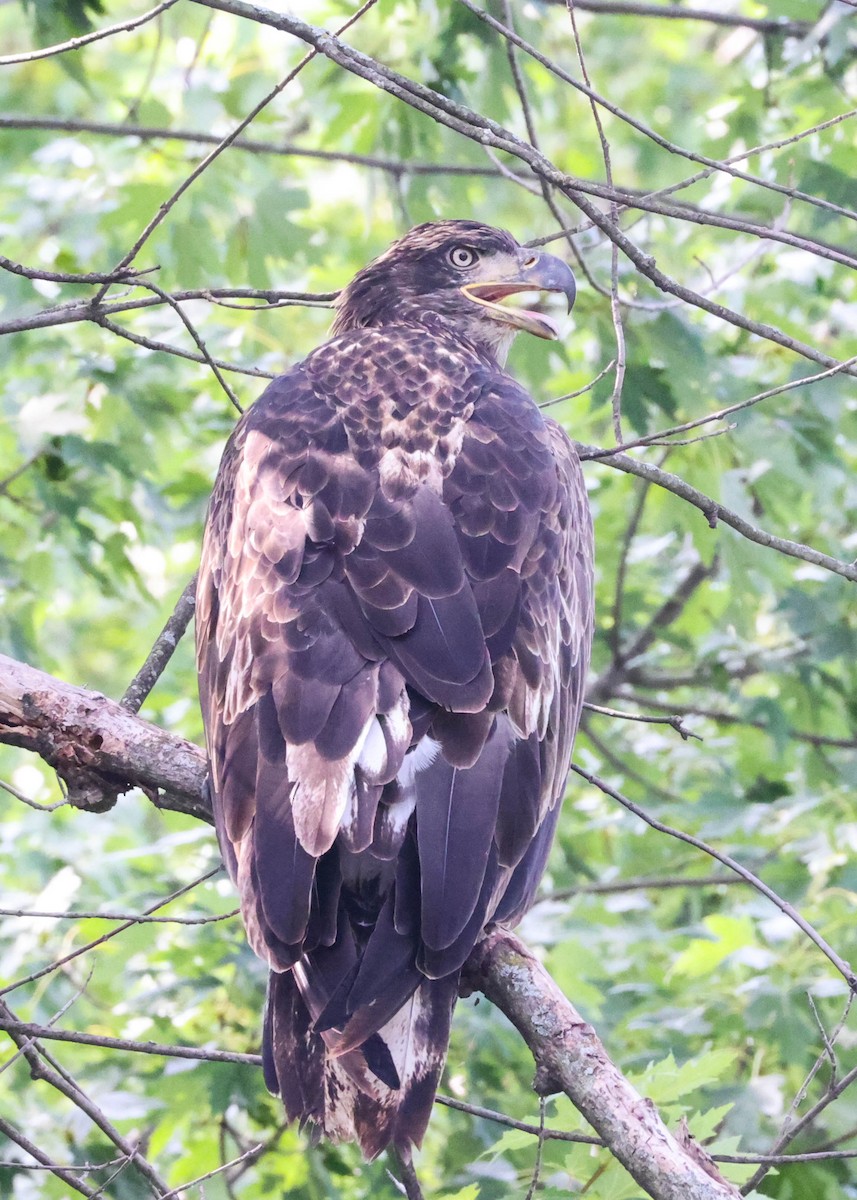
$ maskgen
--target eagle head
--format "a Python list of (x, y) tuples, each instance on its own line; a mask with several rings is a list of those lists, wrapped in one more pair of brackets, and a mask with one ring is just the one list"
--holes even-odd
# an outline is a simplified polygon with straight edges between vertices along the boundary
[(502, 362), (516, 333), (523, 330), (545, 339), (556, 339), (560, 332), (551, 317), (533, 307), (523, 307), (506, 301), (523, 293), (563, 293), (569, 312), (575, 299), (575, 281), (571, 269), (560, 259), (520, 245), (508, 232), (468, 220), (449, 220), (417, 225), (359, 273), (339, 295), (333, 335), (355, 328), (416, 322), (430, 312), (442, 318), (466, 338)]

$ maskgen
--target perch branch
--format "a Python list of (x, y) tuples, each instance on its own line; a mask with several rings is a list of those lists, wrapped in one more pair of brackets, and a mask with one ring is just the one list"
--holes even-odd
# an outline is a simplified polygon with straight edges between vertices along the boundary
[(466, 967), (468, 984), (481, 990), (509, 1018), (527, 1043), (537, 1063), (536, 1088), (544, 1094), (560, 1091), (565, 1093), (641, 1187), (656, 1200), (724, 1200), (741, 1194), (722, 1177), (711, 1159), (697, 1146), (691, 1156), (666, 1129), (652, 1102), (640, 1096), (609, 1059), (597, 1036), (522, 942), (508, 931), (496, 930), (481, 942)]
[[(739, 1194), (718, 1176), (716, 1168), (685, 1150), (668, 1132), (650, 1101), (640, 1098), (610, 1061), (592, 1029), (584, 1023), (541, 966), (511, 934), (495, 932), (476, 950), (470, 974), (471, 986), (478, 987), (516, 1024), (535, 1054), (541, 1081), (556, 1081), (580, 1109), (619, 1160), (655, 1200), (727, 1200)], [(81, 770), (88, 779), (117, 793), (139, 785), (150, 795), (162, 789), (169, 793), (156, 799), (160, 805), (211, 820), (204, 795), (205, 763), (202, 751), (185, 740), (163, 731), (100, 695), (67, 684), (5, 656), (0, 656), (0, 741), (28, 748), (72, 774)], [(6, 1024), (13, 1039), (24, 1040), (13, 1013), (6, 1013)]]
[(162, 730), (101, 695), (65, 683), (13, 659), (0, 654), (0, 741), (34, 751), (74, 786), (77, 807), (86, 807), (86, 796), (97, 795), (95, 810), (110, 806), (120, 794), (135, 787), (141, 787), (157, 804), (211, 822), (211, 812), (202, 792), (205, 775), (205, 755), (197, 746)]

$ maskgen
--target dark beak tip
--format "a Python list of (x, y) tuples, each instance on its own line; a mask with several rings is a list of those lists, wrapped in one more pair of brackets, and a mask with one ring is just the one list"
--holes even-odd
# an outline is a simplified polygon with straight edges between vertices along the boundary
[(567, 312), (571, 313), (576, 297), (576, 284), (575, 277), (570, 267), (561, 259), (552, 255), (542, 254), (539, 259), (534, 269), (534, 274), (539, 278), (546, 289), (561, 292), (567, 297)]

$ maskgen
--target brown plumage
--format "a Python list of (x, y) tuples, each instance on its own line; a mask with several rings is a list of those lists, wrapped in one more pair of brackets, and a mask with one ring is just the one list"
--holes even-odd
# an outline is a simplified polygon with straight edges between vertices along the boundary
[(461, 967), (488, 925), (516, 922), (532, 902), (555, 829), (580, 710), (591, 641), (593, 549), (590, 518), (579, 463), (569, 440), (500, 365), (516, 331), (557, 336), (547, 316), (498, 303), (525, 288), (574, 293), (571, 271), (557, 259), (521, 248), (510, 235), (466, 220), (418, 226), (357, 275), (340, 297), (332, 339), (270, 385), (233, 431), (220, 467), (209, 512), (198, 587), (197, 649), (216, 823), (224, 858), (239, 890), (249, 941), (271, 968), (263, 1041), (266, 1082), (282, 1097), (288, 1117), (311, 1122), (333, 1139), (357, 1139), (370, 1158), (391, 1142), (406, 1152), (424, 1133), (445, 1056)]

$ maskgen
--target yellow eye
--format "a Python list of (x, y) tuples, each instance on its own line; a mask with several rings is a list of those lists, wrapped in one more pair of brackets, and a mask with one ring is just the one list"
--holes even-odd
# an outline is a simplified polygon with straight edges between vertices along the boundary
[(477, 258), (476, 252), (465, 246), (458, 245), (452, 248), (448, 255), (449, 260), (452, 265), (458, 268), (466, 268), (471, 266), (476, 262)]

